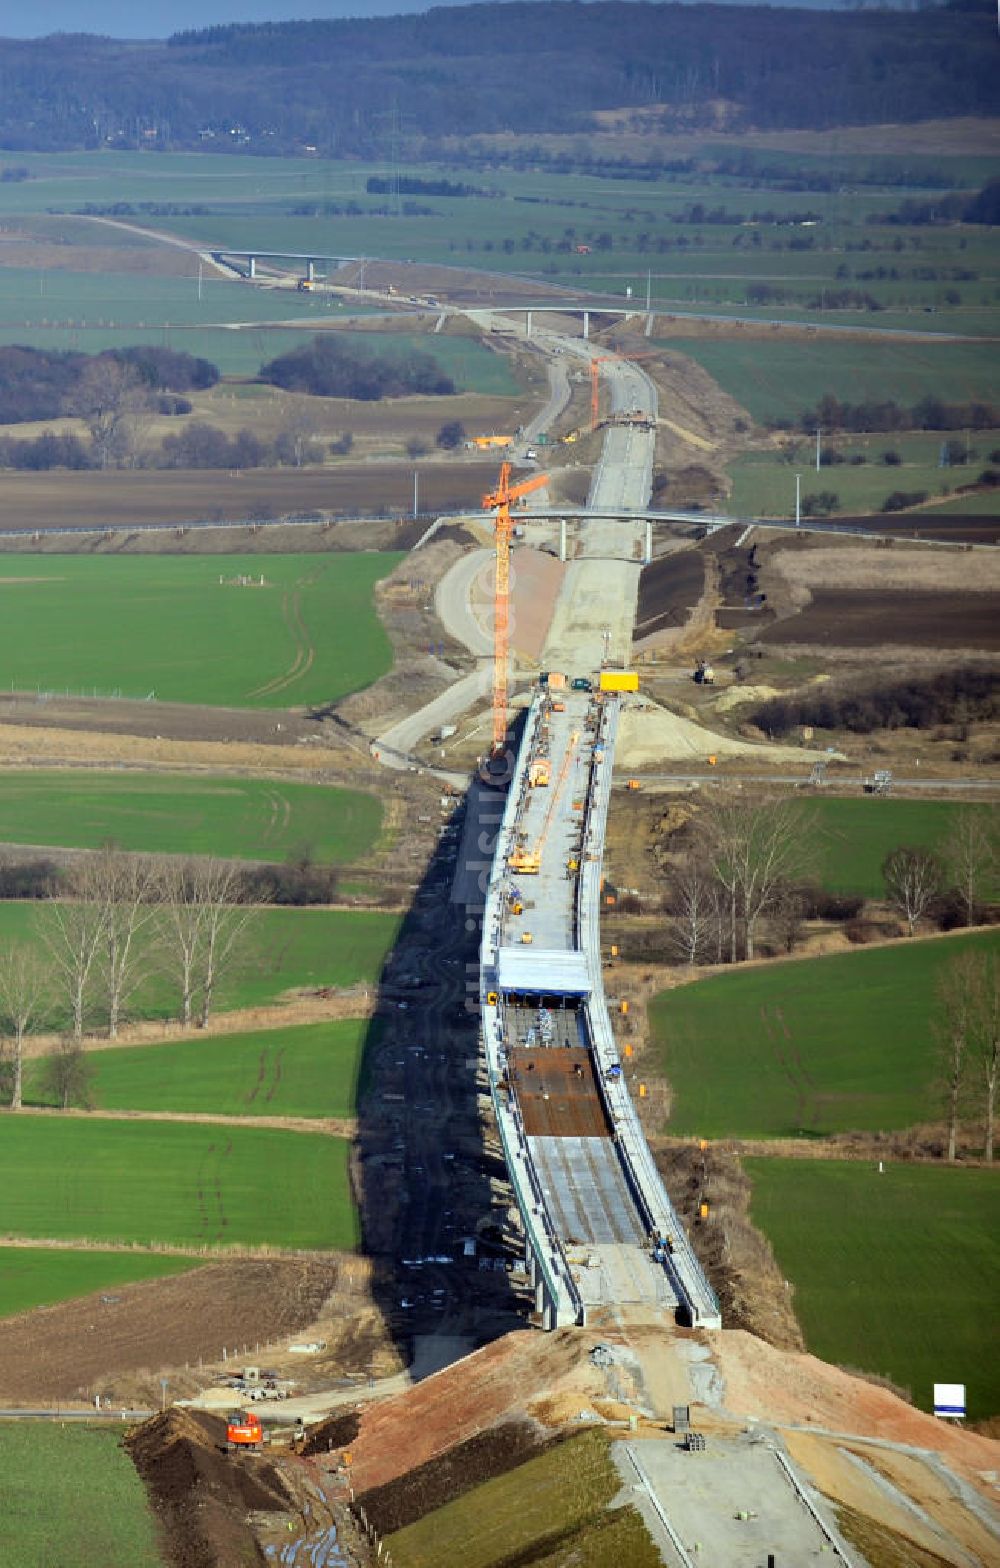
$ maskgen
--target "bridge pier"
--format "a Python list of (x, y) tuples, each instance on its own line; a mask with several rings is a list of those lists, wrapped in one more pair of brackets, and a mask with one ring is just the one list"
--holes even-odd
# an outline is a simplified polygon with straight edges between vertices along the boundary
[(560, 562), (565, 563), (567, 556), (567, 523), (565, 517), (560, 519), (560, 535), (559, 556)]
[(251, 280), (255, 279), (256, 275), (256, 265), (257, 259), (256, 255), (251, 254), (248, 258), (248, 278)]
[(306, 273), (307, 281), (311, 282), (315, 282), (315, 268), (316, 264), (314, 259), (308, 259)]
[(652, 560), (652, 520), (647, 517), (645, 528), (645, 541), (644, 564), (649, 565)]
[(525, 335), (527, 339), (530, 339), (532, 334), (532, 324), (533, 318), (532, 311), (528, 310), (526, 313), (526, 320)]
[(583, 340), (589, 340), (589, 328), (590, 314), (588, 310), (584, 310), (583, 315)]

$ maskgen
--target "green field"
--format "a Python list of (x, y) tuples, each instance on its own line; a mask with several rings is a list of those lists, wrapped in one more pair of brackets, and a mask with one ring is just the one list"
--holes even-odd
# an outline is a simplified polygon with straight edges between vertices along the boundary
[(947, 959), (969, 949), (998, 949), (1000, 932), (920, 941), (810, 960), (793, 960), (711, 977), (656, 996), (649, 1009), (654, 1061), (673, 1087), (670, 1133), (711, 1137), (819, 1137), (843, 1131), (903, 1129), (931, 1119), (939, 1113), (932, 1086), (936, 1072), (931, 1020), (936, 972)]
[(183, 1258), (158, 1254), (37, 1247), (0, 1247), (0, 1318), (83, 1296), (98, 1290), (106, 1291), (138, 1281), (162, 1277), (183, 1271), (195, 1265)]
[[(843, 341), (824, 335), (804, 340), (762, 342), (758, 340), (656, 339), (661, 346), (694, 359), (759, 421), (782, 418), (795, 420), (827, 393), (848, 402), (895, 400), (908, 408), (930, 394), (949, 402), (1000, 402), (1000, 374), (992, 345), (973, 343), (883, 342)], [(887, 445), (896, 444), (890, 434), (869, 439)]]
[(631, 1507), (605, 1512), (622, 1486), (603, 1433), (587, 1432), (560, 1444), (548, 1452), (474, 1488), (452, 1502), (429, 1513), (414, 1524), (385, 1538), (396, 1568), (440, 1568), (440, 1564), (461, 1564), (463, 1568), (500, 1568), (500, 1564), (527, 1562), (540, 1568), (571, 1563), (582, 1568), (653, 1568), (662, 1561), (637, 1512)]
[(207, 855), (278, 862), (303, 852), (320, 863), (346, 864), (369, 851), (377, 840), (383, 814), (378, 799), (360, 792), (317, 785), (259, 779), (67, 771), (0, 773), (0, 840), (11, 843), (90, 848), (112, 841), (124, 849), (153, 853)]
[(848, 798), (824, 796), (808, 803), (805, 814), (816, 819), (815, 845), (818, 859), (817, 870), (819, 883), (832, 891), (859, 894), (871, 899), (885, 897), (881, 867), (888, 852), (903, 844), (943, 853), (957, 811), (971, 811), (983, 817), (984, 823), (996, 820), (995, 808), (941, 800)]
[(8, 1119), (0, 1145), (0, 1233), (18, 1238), (171, 1244), (183, 1247), (271, 1246), (281, 1249), (352, 1249), (358, 1242), (358, 1227), (348, 1179), (349, 1143), (339, 1138), (248, 1127), (141, 1121), (89, 1121), (31, 1114)]
[[(332, 910), (320, 908), (263, 907), (247, 934), (237, 962), (219, 987), (218, 1007), (234, 1009), (269, 1004), (291, 989), (374, 984), (399, 928), (399, 916), (377, 912)], [(38, 941), (39, 906), (21, 901), (0, 903), (0, 946), (11, 941)], [(153, 977), (134, 999), (133, 1016), (169, 1017), (177, 1008), (176, 994), (163, 978)]]
[[(839, 498), (834, 510), (848, 514), (880, 511), (884, 501), (896, 491), (946, 497), (963, 485), (975, 483), (981, 471), (992, 466), (989, 454), (1000, 447), (1000, 430), (977, 433), (971, 443), (969, 463), (944, 467), (938, 465), (943, 438), (938, 432), (900, 435), (837, 436), (834, 445), (846, 461), (815, 470), (813, 439), (801, 436), (785, 458), (772, 451), (758, 451), (737, 459), (728, 467), (734, 484), (727, 506), (735, 515), (746, 517), (793, 517), (795, 513), (795, 474), (801, 474), (801, 499), (808, 515), (808, 497), (828, 490)], [(881, 455), (888, 450), (897, 453), (902, 461), (896, 466), (885, 465)], [(1000, 497), (995, 490), (987, 498), (987, 510), (1000, 510)], [(864, 463), (856, 466), (849, 459), (856, 454), (864, 457)], [(962, 497), (956, 511), (969, 510)]]
[[(0, 687), (57, 694), (137, 697), (210, 705), (274, 708), (327, 703), (366, 686), (390, 669), (391, 647), (372, 606), (373, 585), (399, 562), (399, 554), (360, 553), (311, 556), (180, 558), (9, 557), (0, 587)], [(235, 585), (244, 576), (257, 583), (263, 572), (264, 587)]]
[(156, 1524), (142, 1484), (117, 1431), (79, 1425), (68, 1426), (37, 1422), (0, 1424), (0, 1473), (3, 1477), (3, 1504), (0, 1508), (0, 1562), (20, 1568), (162, 1568)]
[(880, 1374), (909, 1389), (917, 1406), (932, 1408), (933, 1382), (965, 1382), (971, 1420), (1000, 1414), (1000, 1358), (997, 1354), (995, 1302), (1000, 1228), (1000, 1173), (990, 1170), (887, 1164), (881, 1176), (873, 1163), (754, 1158), (744, 1161), (753, 1186), (751, 1218), (772, 1242), (782, 1272), (795, 1286), (794, 1305), (810, 1351), (823, 1359)]
[[(342, 1020), (139, 1047), (94, 1052), (88, 1057), (95, 1071), (89, 1088), (95, 1108), (254, 1116), (349, 1117), (355, 1115), (362, 1058), (371, 1027), (369, 1020)], [(38, 1084), (42, 1063), (32, 1062), (26, 1074), (26, 1096), (31, 1103), (39, 1103)]]

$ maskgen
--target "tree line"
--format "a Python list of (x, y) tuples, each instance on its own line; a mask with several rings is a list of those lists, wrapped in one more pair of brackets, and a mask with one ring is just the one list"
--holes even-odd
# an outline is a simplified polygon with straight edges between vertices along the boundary
[(287, 390), (315, 395), (372, 401), (409, 395), (454, 395), (456, 387), (432, 355), (416, 349), (403, 353), (375, 353), (356, 343), (324, 333), (261, 366), (260, 379)]
[[(180, 32), (167, 42), (137, 41), (129, 45), (127, 70), (123, 70), (119, 42), (77, 35), (0, 42), (0, 144), (12, 149), (126, 145), (283, 153), (309, 146), (328, 154), (384, 157), (388, 135), (385, 113), (394, 101), (406, 105), (405, 155), (422, 139), (498, 133), (587, 132), (598, 110), (660, 107), (665, 128), (716, 130), (720, 103), (726, 106), (728, 130), (883, 123), (994, 112), (996, 90), (987, 11), (832, 11), (743, 6), (728, 12), (722, 26), (715, 5), (647, 5), (611, 0), (585, 5), (525, 0), (502, 6), (465, 5), (388, 18), (241, 24)], [(503, 91), (484, 87), (484, 61), (503, 61)]]
[(928, 675), (847, 690), (824, 690), (799, 696), (773, 698), (754, 710), (751, 721), (769, 736), (783, 736), (804, 725), (827, 730), (844, 729), (857, 734), (868, 734), (877, 730), (906, 728), (927, 729), (951, 723), (991, 722), (1000, 717), (1000, 702), (994, 670), (982, 665), (963, 665)]
[(56, 896), (41, 901), (33, 925), (33, 941), (9, 943), (0, 953), (0, 1081), (13, 1111), (22, 1107), (25, 1048), (31, 1035), (57, 1027), (61, 1032), (60, 1047), (46, 1062), (47, 1088), (64, 1107), (87, 1096), (88, 1066), (83, 1046), (86, 1032), (97, 1026), (109, 1039), (116, 1039), (138, 991), (155, 976), (173, 990), (177, 1019), (182, 1026), (208, 1027), (220, 985), (242, 958), (245, 941), (259, 906), (249, 902), (237, 867), (215, 860), (184, 861), (131, 854), (109, 847), (75, 861)]
[[(908, 430), (946, 431), (957, 430), (989, 430), (1000, 424), (1000, 410), (985, 402), (950, 403), (930, 394), (908, 408), (892, 400), (867, 400), (853, 404), (827, 392), (817, 403), (800, 414), (796, 422), (801, 431), (813, 432), (818, 428), (825, 432), (833, 431), (881, 433)], [(773, 428), (788, 427), (785, 421), (772, 421)]]
[(172, 349), (141, 345), (109, 350), (93, 356), (77, 352), (14, 346), (0, 346), (0, 424), (12, 424), (77, 415), (96, 400), (104, 400), (116, 380), (121, 381), (123, 372), (130, 385), (148, 395), (206, 390), (220, 381), (219, 368), (205, 359)]

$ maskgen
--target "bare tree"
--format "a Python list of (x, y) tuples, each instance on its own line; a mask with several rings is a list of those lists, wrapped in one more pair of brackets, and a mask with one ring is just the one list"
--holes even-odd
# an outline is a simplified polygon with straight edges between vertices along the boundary
[(939, 1086), (945, 1109), (948, 1131), (947, 1159), (953, 1162), (956, 1156), (957, 1134), (966, 1083), (966, 1059), (969, 1043), (971, 1016), (968, 960), (972, 955), (962, 954), (944, 964), (935, 982), (936, 1012), (931, 1024), (938, 1046)]
[(984, 1095), (984, 1122), (985, 1126), (984, 1157), (990, 1163), (993, 1159), (996, 1088), (1000, 1063), (1000, 972), (995, 953), (979, 951), (968, 955), (971, 960), (965, 978), (968, 986), (971, 1052), (980, 1076), (981, 1087)]
[(69, 1010), (73, 1038), (79, 1042), (83, 1037), (87, 1008), (97, 967), (98, 956), (104, 942), (107, 920), (107, 905), (99, 895), (95, 864), (89, 856), (75, 864), (69, 876), (68, 897), (50, 897), (39, 921), (41, 935), (50, 957), (58, 988), (64, 996)]
[(995, 891), (997, 864), (997, 825), (995, 808), (982, 806), (962, 806), (954, 813), (951, 830), (943, 847), (943, 856), (946, 869), (960, 896), (964, 907), (966, 924), (974, 925), (979, 905)]
[(881, 867), (888, 902), (906, 919), (909, 936), (914, 936), (916, 926), (942, 888), (943, 875), (940, 863), (932, 853), (919, 847), (899, 846), (886, 856)]
[(718, 917), (718, 898), (711, 872), (703, 859), (693, 855), (679, 862), (672, 873), (670, 891), (671, 920), (667, 928), (667, 940), (674, 951), (688, 966), (694, 966), (705, 957), (716, 934)]
[(730, 962), (738, 958), (738, 929), (742, 923), (745, 957), (753, 958), (757, 926), (789, 881), (804, 874), (808, 866), (811, 844), (815, 837), (815, 826), (795, 799), (757, 798), (742, 794), (722, 794), (709, 801), (701, 820), (701, 831), (714, 876), (725, 894), (729, 922)]
[(76, 1040), (67, 1037), (57, 1051), (46, 1059), (43, 1080), (45, 1091), (56, 1099), (63, 1110), (67, 1109), (75, 1102), (89, 1109), (91, 1103), (89, 1087), (95, 1070), (91, 1059)]
[(238, 958), (243, 938), (259, 910), (248, 902), (240, 868), (214, 859), (180, 864), (163, 863), (158, 871), (161, 900), (161, 929), (169, 970), (178, 980), (181, 996), (180, 1015), (182, 1023), (190, 1024), (197, 1004), (199, 1027), (207, 1027), (219, 981)]
[(49, 977), (36, 949), (23, 944), (15, 944), (0, 954), (0, 1028), (10, 1042), (11, 1068), (11, 1110), (19, 1110), (22, 1106), (24, 1040), (39, 1025), (49, 1004)]
[(295, 404), (289, 412), (278, 441), (279, 453), (283, 460), (299, 467), (322, 460), (322, 449), (317, 440), (320, 427), (315, 412), (304, 399)]
[(148, 393), (135, 367), (123, 362), (111, 355), (101, 355), (88, 363), (81, 376), (72, 401), (73, 411), (84, 420), (90, 434), (98, 467), (124, 466), (133, 458), (141, 426), (148, 417), (149, 409)]
[(95, 856), (98, 897), (105, 909), (104, 940), (98, 957), (106, 999), (108, 1036), (115, 1039), (126, 1004), (148, 974), (146, 937), (158, 913), (158, 887), (153, 864), (148, 858), (107, 847)]

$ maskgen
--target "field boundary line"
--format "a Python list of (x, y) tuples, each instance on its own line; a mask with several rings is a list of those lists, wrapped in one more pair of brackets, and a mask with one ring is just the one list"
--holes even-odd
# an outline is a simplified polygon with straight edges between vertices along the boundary
[(5, 1113), (22, 1119), (31, 1117), (92, 1122), (96, 1121), (177, 1123), (209, 1126), (258, 1128), (299, 1133), (307, 1133), (350, 1140), (357, 1136), (359, 1122), (357, 1117), (328, 1117), (311, 1120), (304, 1117), (269, 1115), (256, 1116), (225, 1113), (213, 1113), (100, 1109), (84, 1110), (73, 1108), (66, 1110), (44, 1107), (24, 1107), (16, 1113), (4, 1108)]

